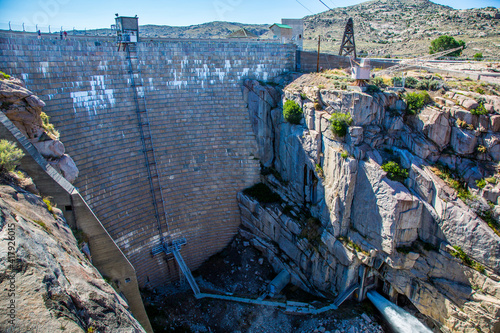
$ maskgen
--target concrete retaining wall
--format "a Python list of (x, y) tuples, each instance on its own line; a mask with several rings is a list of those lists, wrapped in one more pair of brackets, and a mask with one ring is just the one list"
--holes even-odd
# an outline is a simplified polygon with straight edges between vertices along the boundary
[[(325, 69), (346, 68), (350, 67), (350, 62), (349, 57), (341, 56), (332, 54), (320, 53), (319, 65), (320, 69)], [(318, 58), (318, 52), (300, 51), (298, 56), (300, 67), (296, 68), (304, 72), (316, 72), (317, 68)], [(400, 60), (384, 59), (370, 59), (370, 63), (373, 68), (386, 68), (396, 64)]]
[[(182, 254), (190, 269), (196, 269), (203, 261), (223, 248), (235, 234), (240, 221), (235, 193), (257, 181), (259, 170), (255, 141), (246, 107), (242, 100), (241, 83), (246, 77), (266, 81), (281, 73), (295, 68), (295, 46), (252, 41), (196, 40), (167, 40), (139, 43), (138, 50), (143, 88), (142, 92), (146, 95), (159, 170), (164, 190), (165, 206), (168, 215), (169, 231), (163, 226), (164, 236), (185, 237), (188, 243), (182, 248)], [(35, 34), (0, 32), (0, 70), (23, 79), (27, 87), (48, 103), (44, 110), (61, 133), (61, 139), (80, 170), (80, 175), (75, 184), (96, 215), (136, 269), (139, 283), (142, 287), (154, 287), (179, 277), (177, 264), (163, 255), (152, 257), (149, 251), (159, 240), (135, 110), (126, 54), (117, 50), (116, 44), (105, 39), (39, 40)]]
[(126, 299), (132, 313), (147, 332), (153, 332), (142, 301), (134, 268), (106, 231), (98, 219), (92, 212), (76, 189), (54, 169), (50, 166), (23, 134), (19, 131), (5, 115), (0, 112), (0, 138), (17, 143), (17, 147), (23, 150), (24, 156), (21, 161), (21, 168), (26, 171), (34, 181), (38, 188), (44, 195), (52, 197), (64, 213), (66, 220), (72, 228), (76, 228), (84, 232), (89, 238), (89, 246), (92, 256), (92, 264), (98, 269), (101, 274), (116, 283), (118, 290)]

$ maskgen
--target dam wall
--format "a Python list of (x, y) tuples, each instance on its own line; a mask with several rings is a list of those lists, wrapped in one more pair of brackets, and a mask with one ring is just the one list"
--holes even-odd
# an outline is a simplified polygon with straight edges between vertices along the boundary
[[(141, 74), (134, 74), (138, 95), (145, 96), (159, 177), (162, 188), (167, 222), (161, 226), (162, 236), (168, 239), (186, 238), (181, 252), (190, 269), (196, 269), (202, 262), (225, 247), (237, 231), (240, 222), (236, 193), (259, 180), (259, 164), (255, 140), (247, 108), (242, 97), (243, 79), (250, 78), (266, 81), (295, 68), (295, 46), (258, 41), (196, 40), (179, 40), (145, 41), (137, 44), (138, 68)], [(27, 87), (46, 103), (44, 110), (61, 134), (61, 139), (80, 170), (80, 175), (74, 184), (116, 243), (134, 266), (140, 287), (155, 287), (179, 277), (176, 261), (164, 254), (152, 256), (151, 249), (161, 243), (141, 140), (127, 55), (110, 39), (93, 37), (65, 40), (37, 38), (35, 34), (0, 32), (0, 70), (22, 79)]]

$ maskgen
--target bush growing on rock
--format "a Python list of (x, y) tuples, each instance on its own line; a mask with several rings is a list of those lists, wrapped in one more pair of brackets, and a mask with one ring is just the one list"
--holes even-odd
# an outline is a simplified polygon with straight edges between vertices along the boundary
[(380, 88), (378, 86), (374, 85), (368, 85), (366, 88), (366, 93), (371, 94), (369, 95), (373, 95), (375, 93), (380, 92)]
[(330, 127), (332, 131), (335, 135), (339, 137), (343, 137), (347, 134), (347, 130), (349, 126), (352, 122), (352, 117), (348, 114), (338, 113), (334, 113), (331, 115), (330, 122), (331, 123)]
[(0, 72), (0, 79), (10, 79), (10, 75), (7, 74), (1, 71)]
[(430, 80), (424, 79), (422, 80), (417, 82), (415, 87), (419, 90), (430, 90), (434, 91), (439, 89), (441, 85), (439, 81), (435, 80)]
[(40, 116), (42, 120), (42, 124), (45, 131), (46, 132), (51, 136), (56, 139), (59, 139), (60, 135), (60, 133), (55, 129), (54, 125), (49, 122), (50, 118), (45, 112), (41, 112), (40, 115)]
[(479, 106), (474, 109), (472, 109), (470, 110), (471, 114), (476, 115), (484, 115), (488, 114), (488, 111), (487, 111), (482, 103), (479, 103)]
[(0, 140), (0, 172), (5, 173), (3, 172), (8, 172), (13, 171), (19, 165), (22, 158), (23, 158), (24, 154), (21, 149), (17, 148), (15, 143), (5, 140)]
[(374, 85), (380, 88), (385, 88), (386, 86), (382, 77), (376, 77), (372, 79), (371, 80), (370, 82)]
[(476, 53), (475, 55), (474, 53), (473, 59), (477, 61), (479, 61), (483, 60), (483, 54), (481, 53)]
[(303, 112), (302, 109), (295, 101), (291, 100), (287, 100), (284, 105), (283, 110), (284, 120), (292, 124), (300, 124), (300, 122), (303, 116)]
[(408, 173), (407, 169), (402, 168), (397, 162), (393, 161), (389, 161), (381, 166), (384, 171), (387, 172), (387, 177), (392, 180), (402, 182), (408, 177)]
[(406, 102), (407, 106), (406, 111), (410, 114), (417, 114), (425, 105), (430, 103), (432, 100), (427, 92), (423, 91), (419, 91), (421, 92), (411, 92), (406, 94), (404, 98)]
[(418, 83), (419, 82), (416, 78), (412, 77), (407, 77), (405, 80), (405, 87), (408, 88), (414, 89)]

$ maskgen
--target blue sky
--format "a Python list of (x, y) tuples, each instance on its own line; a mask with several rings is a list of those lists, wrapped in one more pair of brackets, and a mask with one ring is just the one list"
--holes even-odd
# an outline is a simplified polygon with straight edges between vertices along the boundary
[[(270, 23), (279, 22), (281, 18), (301, 18), (312, 13), (318, 13), (328, 9), (318, 0), (186, 0), (182, 1), (124, 0), (119, 1), (113, 0), (89, 0), (85, 1), (77, 0), (0, 0), (0, 29), (4, 29), (9, 20), (14, 26), (24, 22), (27, 26), (46, 26), (51, 25), (55, 31), (62, 26), (64, 30), (90, 28), (108, 27), (114, 23), (114, 14), (118, 13), (124, 16), (131, 16), (138, 15), (140, 24), (172, 25), (176, 26), (196, 24), (213, 21), (226, 21), (248, 23)], [(459, 9), (474, 7), (484, 7), (488, 6), (499, 7), (500, 0), (437, 0), (433, 2), (450, 6)], [(343, 7), (362, 2), (358, 0), (321, 0), (330, 7)]]

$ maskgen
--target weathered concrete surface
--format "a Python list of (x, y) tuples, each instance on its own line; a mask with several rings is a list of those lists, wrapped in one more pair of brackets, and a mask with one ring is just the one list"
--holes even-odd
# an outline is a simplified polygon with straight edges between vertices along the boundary
[(234, 236), (240, 222), (235, 193), (257, 181), (259, 172), (258, 152), (247, 109), (242, 97), (242, 83), (245, 78), (267, 81), (295, 67), (295, 46), (270, 42), (223, 40), (182, 40), (144, 41), (137, 45), (142, 87), (138, 88), (139, 96), (145, 95), (158, 170), (160, 175), (167, 218), (161, 217), (163, 235), (159, 234), (150, 192), (126, 57), (126, 52), (118, 51), (115, 42), (109, 38), (75, 39), (55, 42), (48, 39), (38, 40), (35, 34), (16, 34), (3, 31), (0, 35), (0, 61), (5, 65), (2, 70), (23, 79), (27, 88), (39, 96), (46, 104), (44, 109), (60, 132), (62, 141), (81, 172), (75, 183), (93, 211), (136, 269), (140, 286), (156, 287), (179, 277), (177, 263), (164, 260), (164, 256), (151, 257), (150, 250), (159, 244), (161, 235), (169, 240), (184, 236), (188, 241), (181, 251), (190, 269), (195, 269), (205, 260), (225, 247)]

